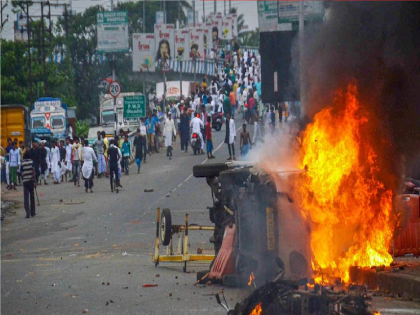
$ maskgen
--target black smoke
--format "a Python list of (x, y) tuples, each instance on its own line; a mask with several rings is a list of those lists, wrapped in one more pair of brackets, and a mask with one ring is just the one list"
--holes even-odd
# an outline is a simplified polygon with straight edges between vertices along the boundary
[[(356, 82), (361, 103), (369, 120), (364, 135), (368, 137), (379, 157), (378, 162), (381, 168), (392, 174), (401, 174), (404, 163), (408, 174), (420, 178), (420, 12), (420, 2), (326, 2), (327, 18), (321, 25), (305, 27), (305, 43), (302, 62), (304, 74), (305, 112), (309, 120), (324, 107), (330, 105), (336, 91), (345, 87), (351, 82)], [(395, 187), (390, 181), (398, 180), (396, 175), (392, 179), (388, 177), (385, 181)]]

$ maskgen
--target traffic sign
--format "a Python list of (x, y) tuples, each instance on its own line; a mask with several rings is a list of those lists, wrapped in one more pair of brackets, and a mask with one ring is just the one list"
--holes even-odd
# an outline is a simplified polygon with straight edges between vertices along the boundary
[(146, 117), (146, 105), (145, 96), (143, 95), (137, 95), (133, 96), (125, 96), (124, 99), (124, 119), (130, 119), (137, 118)]
[(109, 86), (109, 94), (113, 97), (115, 98), (118, 97), (121, 92), (121, 86), (117, 81), (113, 81)]

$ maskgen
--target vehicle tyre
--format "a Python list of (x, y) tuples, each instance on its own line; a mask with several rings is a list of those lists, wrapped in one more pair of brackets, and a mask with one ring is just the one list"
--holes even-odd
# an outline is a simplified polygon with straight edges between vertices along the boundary
[(215, 177), (219, 176), (220, 172), (227, 170), (228, 170), (228, 166), (224, 163), (213, 163), (215, 164), (195, 165), (193, 168), (193, 173), (194, 177), (200, 178), (201, 177)]
[(168, 209), (163, 209), (160, 222), (160, 237), (162, 245), (167, 246), (170, 244), (172, 228), (172, 223), (170, 210)]
[(222, 126), (222, 122), (218, 119), (216, 122), (215, 130), (218, 131), (220, 131)]

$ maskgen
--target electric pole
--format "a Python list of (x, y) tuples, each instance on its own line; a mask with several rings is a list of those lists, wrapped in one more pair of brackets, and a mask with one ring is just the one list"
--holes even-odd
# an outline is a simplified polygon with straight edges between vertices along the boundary
[(195, 8), (195, 2), (194, 0), (192, 1), (193, 9), (193, 25), (195, 28), (196, 24), (194, 23), (196, 23)]
[(232, 13), (231, 10), (231, 0), (229, 0), (229, 14)]
[(44, 13), (44, 3), (42, 2), (40, 3), (41, 7), (41, 17), (42, 37), (42, 54), (43, 62), (42, 60), (43, 66), (44, 86), (44, 96), (46, 96), (47, 92), (47, 83), (46, 64), (45, 44), (45, 36)]
[(217, 0), (214, 0), (214, 15), (216, 15), (217, 8), (216, 1)]
[[(142, 9), (143, 7), (143, 20), (142, 25), (143, 33), (147, 32), (146, 31), (145, 26), (145, 2), (147, 1), (143, 0)], [(146, 80), (145, 79), (146, 73), (144, 73), (143, 76), (143, 95), (147, 94), (146, 93), (145, 84)]]
[(206, 20), (205, 11), (205, 4), (204, 6), (205, 2), (206, 1), (202, 1), (203, 3), (203, 22), (204, 24)]
[(226, 0), (224, 0), (224, 16), (226, 16)]
[(32, 82), (32, 74), (31, 55), (30, 32), (29, 13), (29, 2), (26, 2), (26, 10), (27, 26), (28, 46), (28, 60), (29, 76), (29, 80), (30, 92), (29, 99), (31, 104), (33, 103)]

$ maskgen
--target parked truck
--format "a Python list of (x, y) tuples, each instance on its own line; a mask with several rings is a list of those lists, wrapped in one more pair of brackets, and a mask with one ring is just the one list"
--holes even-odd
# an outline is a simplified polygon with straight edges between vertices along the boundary
[(32, 106), (30, 115), (31, 121), (31, 133), (33, 137), (43, 135), (46, 133), (46, 129), (50, 130), (51, 136), (59, 140), (64, 140), (67, 136), (67, 106), (60, 98), (44, 97), (37, 100)]
[(13, 140), (16, 138), (20, 141), (24, 141), (25, 143), (29, 143), (31, 138), (30, 129), (30, 125), (29, 112), (27, 107), (18, 103), (17, 105), (1, 105), (1, 146), (6, 149), (7, 145), (7, 139), (10, 138)]

